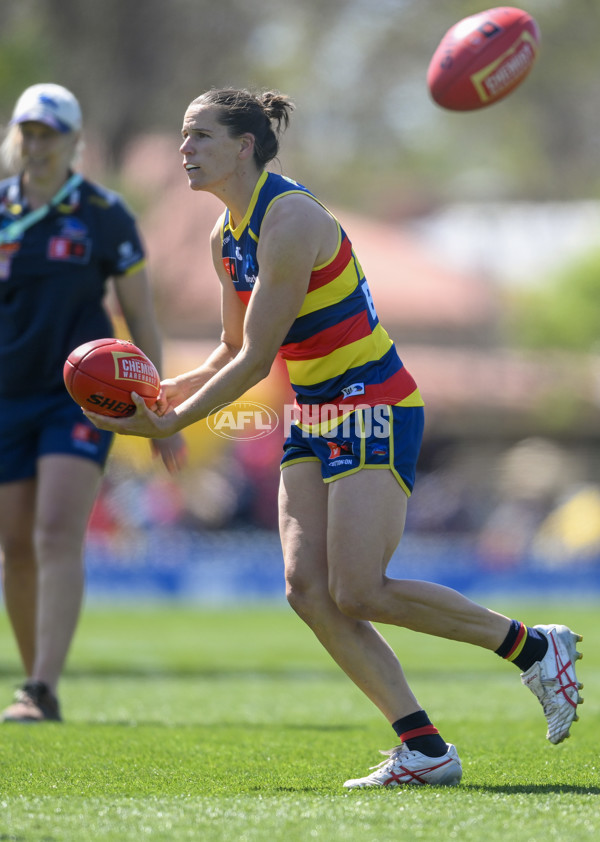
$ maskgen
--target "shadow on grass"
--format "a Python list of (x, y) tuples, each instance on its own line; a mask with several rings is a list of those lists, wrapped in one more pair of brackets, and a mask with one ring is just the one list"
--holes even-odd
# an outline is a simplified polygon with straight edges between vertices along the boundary
[[(141, 728), (164, 729), (170, 731), (181, 729), (215, 732), (221, 730), (229, 731), (240, 728), (240, 721), (230, 721), (212, 722), (208, 724), (178, 721), (168, 722), (161, 720), (139, 719), (115, 720), (109, 719), (103, 720), (83, 719), (69, 720), (68, 724), (72, 726), (95, 727), (101, 728), (106, 727), (137, 729)], [(355, 724), (315, 724), (287, 723), (279, 721), (271, 723), (252, 723), (244, 722), (242, 727), (244, 732), (283, 732), (288, 731), (309, 733), (313, 732), (328, 733), (360, 731), (360, 727)], [(43, 728), (50, 727), (62, 728), (65, 723), (44, 723)], [(1, 727), (21, 727), (20, 723), (3, 723)]]
[(565, 794), (596, 795), (600, 794), (600, 787), (596, 786), (565, 785), (540, 784), (500, 785), (477, 785), (461, 784), (459, 790), (468, 790), (472, 792), (510, 795), (527, 794)]
[[(332, 660), (318, 667), (295, 667), (291, 664), (283, 667), (266, 667), (258, 665), (216, 666), (181, 664), (156, 666), (140, 663), (77, 665), (67, 666), (63, 677), (76, 680), (81, 679), (87, 680), (95, 678), (173, 678), (178, 680), (248, 678), (307, 680), (337, 680), (347, 682), (347, 678)], [(419, 669), (411, 668), (411, 673), (414, 679), (434, 678), (439, 683), (445, 681), (452, 682), (474, 678), (480, 682), (483, 676), (501, 681), (505, 678), (495, 670), (454, 670), (447, 677), (437, 669)], [(22, 684), (23, 678), (18, 666), (0, 663), (0, 679), (14, 680)]]
[[(160, 666), (156, 667), (133, 664), (99, 666), (91, 667), (67, 667), (63, 677), (70, 680), (111, 679), (161, 679), (194, 680), (209, 679), (213, 680), (246, 679), (253, 680), (258, 679), (265, 680), (282, 679), (298, 681), (347, 680), (342, 672), (335, 669), (270, 668), (246, 666), (221, 668), (217, 667)], [(20, 684), (24, 680), (21, 672), (12, 667), (0, 665), (0, 679), (6, 679)]]

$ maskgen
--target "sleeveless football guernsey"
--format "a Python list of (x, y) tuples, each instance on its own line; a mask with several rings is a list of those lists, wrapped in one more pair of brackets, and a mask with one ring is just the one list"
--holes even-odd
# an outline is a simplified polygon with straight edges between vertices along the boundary
[[(357, 408), (382, 404), (410, 406), (422, 406), (423, 402), (415, 381), (403, 365), (394, 344), (379, 321), (365, 276), (346, 234), (333, 214), (338, 230), (338, 246), (333, 256), (325, 263), (313, 269), (305, 299), (280, 349), (280, 355), (285, 361), (300, 413), (300, 425), (318, 431), (325, 417), (328, 430)], [(244, 219), (232, 230), (228, 210), (224, 213), (222, 231), (222, 256), (224, 265), (241, 300), (247, 305), (259, 274), (257, 250), (262, 222), (275, 201), (293, 194), (305, 194), (324, 207), (308, 189), (290, 179), (277, 174), (264, 172), (259, 179)]]

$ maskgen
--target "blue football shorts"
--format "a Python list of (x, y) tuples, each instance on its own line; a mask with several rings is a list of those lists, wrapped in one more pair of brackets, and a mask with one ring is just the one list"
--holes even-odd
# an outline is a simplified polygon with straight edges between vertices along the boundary
[(365, 469), (385, 469), (390, 470), (409, 497), (415, 482), (416, 465), (421, 445), (424, 425), (424, 407), (378, 406), (357, 409), (329, 433), (322, 435), (308, 432), (299, 425), (293, 425), (285, 442), (281, 468), (307, 461), (318, 461), (321, 465), (321, 472), (324, 482), (328, 483)]
[(37, 472), (37, 460), (42, 456), (50, 454), (67, 454), (89, 459), (103, 466), (106, 461), (113, 438), (113, 434), (96, 428), (83, 414), (80, 408), (65, 391), (50, 394), (18, 397), (0, 397), (0, 484), (34, 477)]

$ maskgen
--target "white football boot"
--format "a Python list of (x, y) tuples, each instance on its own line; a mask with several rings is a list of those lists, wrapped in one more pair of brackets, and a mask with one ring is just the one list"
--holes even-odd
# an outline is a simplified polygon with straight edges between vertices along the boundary
[(447, 743), (447, 753), (439, 757), (429, 757), (417, 751), (412, 751), (404, 744), (384, 753), (389, 758), (372, 768), (376, 770), (366, 777), (346, 781), (343, 786), (348, 789), (375, 787), (395, 787), (405, 785), (424, 785), (457, 786), (462, 778), (462, 767), (455, 746)]
[(578, 682), (575, 671), (575, 661), (583, 657), (576, 650), (576, 643), (582, 640), (582, 636), (575, 633), (563, 625), (537, 625), (533, 627), (548, 637), (548, 651), (542, 660), (535, 663), (521, 676), (521, 682), (532, 691), (541, 703), (548, 724), (547, 739), (554, 744), (558, 744), (570, 736), (569, 731), (572, 722), (578, 720), (577, 705), (584, 702), (578, 691), (584, 686)]

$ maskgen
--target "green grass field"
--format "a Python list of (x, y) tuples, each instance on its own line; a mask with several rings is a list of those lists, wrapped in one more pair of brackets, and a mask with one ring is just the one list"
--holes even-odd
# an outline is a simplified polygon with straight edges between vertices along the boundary
[[(177, 606), (86, 608), (61, 688), (65, 724), (0, 725), (0, 842), (41, 842), (157, 840), (336, 842), (340, 840), (375, 842), (393, 839), (540, 842), (600, 839), (599, 799), (600, 789), (600, 635), (597, 606), (570, 602), (561, 607), (487, 599), (486, 604), (529, 622), (565, 622), (584, 635), (579, 673), (586, 700), (571, 739), (556, 748), (545, 741), (545, 721), (536, 699), (521, 686), (517, 669), (482, 650), (392, 628), (387, 635), (401, 657), (416, 694), (444, 736), (459, 748), (465, 772), (459, 789), (425, 788), (345, 793), (341, 785), (346, 778), (361, 775), (381, 759), (376, 750), (394, 746), (394, 733), (382, 717), (334, 666), (301, 622), (284, 606), (220, 610)], [(5, 704), (21, 678), (14, 646), (4, 615), (0, 615), (0, 676)]]

